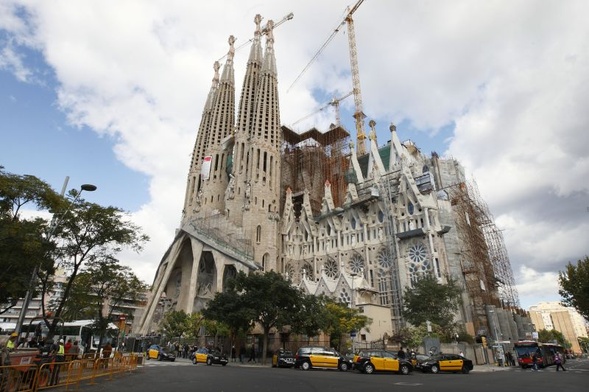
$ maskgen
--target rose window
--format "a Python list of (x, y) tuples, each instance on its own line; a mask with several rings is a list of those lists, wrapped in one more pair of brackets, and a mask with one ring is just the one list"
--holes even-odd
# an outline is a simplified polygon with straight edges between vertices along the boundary
[(391, 267), (393, 263), (390, 253), (385, 250), (384, 250), (379, 253), (377, 257), (377, 261), (381, 268), (382, 268), (386, 269)]
[(364, 261), (362, 256), (358, 254), (354, 254), (349, 262), (349, 267), (352, 272), (358, 274), (361, 272), (364, 267)]
[(427, 250), (423, 244), (417, 244), (412, 246), (409, 250), (409, 257), (408, 268), (410, 275), (410, 280), (415, 281), (426, 274), (431, 270), (431, 262), (427, 256)]
[(325, 263), (324, 267), (325, 273), (328, 277), (332, 278), (336, 278), (338, 274), (338, 267), (336, 261), (332, 259), (330, 259)]
[(421, 243), (413, 245), (409, 249), (409, 255), (410, 259), (414, 262), (422, 262), (426, 260), (427, 256), (427, 251), (425, 247), (425, 246)]

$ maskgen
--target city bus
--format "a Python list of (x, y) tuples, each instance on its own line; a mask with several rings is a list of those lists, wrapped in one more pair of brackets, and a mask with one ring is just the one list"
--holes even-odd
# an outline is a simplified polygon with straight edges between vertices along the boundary
[(550, 343), (544, 343), (528, 340), (524, 340), (514, 343), (514, 350), (516, 351), (518, 364), (523, 368), (527, 368), (532, 366), (532, 357), (535, 352), (536, 354), (538, 367), (546, 367), (555, 364), (555, 353), (559, 352), (564, 363), (565, 360), (564, 349), (561, 345)]
[[(72, 342), (77, 341), (80, 347), (80, 353), (87, 353), (96, 352), (99, 346), (100, 334), (94, 330), (94, 320), (76, 320), (78, 321), (64, 322), (61, 332), (61, 336), (67, 342), (68, 338), (72, 340)], [(119, 331), (118, 327), (112, 321), (108, 326), (102, 341), (101, 347), (110, 342), (113, 347), (116, 347)]]

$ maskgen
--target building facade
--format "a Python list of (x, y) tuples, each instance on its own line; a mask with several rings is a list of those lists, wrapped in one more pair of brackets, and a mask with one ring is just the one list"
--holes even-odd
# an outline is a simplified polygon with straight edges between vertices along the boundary
[(347, 130), (340, 125), (333, 125), (327, 130), (312, 129), (298, 132), (280, 123), (280, 109), (277, 85), (278, 77), (271, 20), (262, 30), (259, 14), (254, 21), (256, 25), (238, 105), (235, 96), (233, 36), (229, 38), (229, 49), (223, 69), (215, 62), (214, 75), (197, 134), (190, 167), (180, 227), (159, 265), (153, 284), (152, 292), (138, 329), (140, 334), (147, 334), (162, 296), (170, 300), (174, 309), (189, 312), (199, 311), (237, 272), (278, 271), (308, 293), (323, 294), (379, 315), (377, 332), (364, 331), (366, 340), (376, 340), (393, 334), (407, 324), (402, 317), (403, 292), (422, 276), (432, 273), (442, 284), (452, 277), (463, 287), (463, 304), (455, 318), (469, 334), (490, 334), (492, 329), (515, 341), (525, 330), (511, 269), (501, 234), (474, 184), (466, 180), (463, 168), (456, 159), (424, 155), (414, 143), (400, 140), (395, 125), (389, 125), (390, 140), (380, 146), (377, 139), (377, 123), (369, 121), (370, 131), (365, 147), (354, 146)]
[(575, 309), (566, 307), (560, 304), (561, 303), (556, 301), (552, 302), (542, 302), (529, 308), (530, 317), (535, 326), (538, 331), (543, 329), (550, 330), (555, 330), (561, 332), (564, 336), (572, 345), (571, 349), (576, 353), (581, 353), (582, 351), (578, 341), (579, 337), (587, 338), (587, 322)]

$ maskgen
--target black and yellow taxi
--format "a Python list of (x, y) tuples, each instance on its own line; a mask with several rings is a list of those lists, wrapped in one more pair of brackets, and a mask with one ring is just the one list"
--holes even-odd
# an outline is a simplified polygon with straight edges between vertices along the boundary
[(301, 348), (296, 352), (294, 367), (304, 370), (308, 370), (312, 368), (325, 368), (338, 369), (341, 371), (346, 371), (351, 369), (352, 361), (345, 357), (335, 350), (330, 348), (315, 346), (306, 346)]
[(204, 363), (208, 365), (219, 364), (223, 366), (226, 366), (228, 362), (227, 356), (220, 351), (206, 348), (203, 347), (198, 349), (192, 354), (191, 359), (193, 364)]
[(407, 375), (413, 371), (413, 366), (409, 360), (398, 358), (397, 354), (384, 350), (366, 350), (358, 353), (355, 357), (354, 368), (363, 373), (370, 374), (374, 373), (376, 371), (395, 372), (400, 374)]
[(430, 372), (435, 374), (441, 372), (453, 372), (455, 373), (460, 372), (467, 375), (473, 368), (473, 362), (470, 360), (458, 354), (445, 354), (441, 353), (432, 356), (427, 360), (421, 363), (421, 368), (423, 372)]
[(151, 359), (156, 359), (160, 361), (166, 360), (174, 362), (176, 358), (175, 355), (169, 352), (165, 349), (159, 345), (154, 344), (148, 347), (146, 359), (148, 360)]

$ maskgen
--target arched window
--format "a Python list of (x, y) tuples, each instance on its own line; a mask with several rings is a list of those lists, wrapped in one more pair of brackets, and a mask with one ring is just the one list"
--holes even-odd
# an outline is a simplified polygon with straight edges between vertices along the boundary
[(262, 229), (260, 225), (258, 225), (256, 229), (256, 242), (259, 243), (261, 242), (262, 234)]

